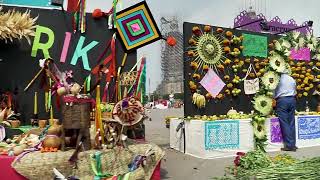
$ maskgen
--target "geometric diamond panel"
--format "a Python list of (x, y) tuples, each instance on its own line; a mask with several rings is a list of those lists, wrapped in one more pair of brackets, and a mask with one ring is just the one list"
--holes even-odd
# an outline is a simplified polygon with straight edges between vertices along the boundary
[(139, 3), (117, 13), (116, 20), (116, 27), (122, 43), (126, 50), (127, 51), (134, 50), (156, 41), (162, 38), (161, 34), (151, 13), (145, 1)]

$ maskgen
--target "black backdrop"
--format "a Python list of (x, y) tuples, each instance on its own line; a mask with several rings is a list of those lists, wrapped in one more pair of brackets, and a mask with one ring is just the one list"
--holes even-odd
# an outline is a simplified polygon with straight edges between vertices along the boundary
[[(29, 120), (33, 113), (33, 102), (34, 92), (38, 91), (38, 104), (39, 118), (47, 118), (49, 114), (45, 112), (44, 99), (44, 91), (39, 89), (39, 80), (26, 92), (22, 91), (40, 69), (37, 61), (43, 57), (42, 51), (38, 51), (37, 57), (31, 57), (32, 43), (30, 46), (26, 40), (20, 41), (15, 40), (13, 43), (5, 43), (4, 41), (0, 41), (0, 58), (3, 62), (0, 62), (0, 90), (3, 91), (18, 89), (18, 94), (19, 110), (22, 115), (21, 120), (25, 123), (29, 123)], [(49, 51), (51, 56), (55, 61), (61, 71), (68, 70), (73, 70), (75, 79), (79, 84), (83, 83), (84, 79), (88, 76), (90, 72), (84, 69), (80, 58), (75, 66), (71, 65), (70, 63), (79, 39), (80, 33), (72, 34), (70, 45), (65, 63), (60, 63), (60, 57), (63, 46), (65, 36), (65, 32), (73, 32), (72, 27), (71, 14), (57, 10), (28, 8), (31, 10), (31, 16), (34, 17), (39, 16), (36, 25), (48, 27), (54, 31), (55, 36), (55, 40), (53, 45)], [(111, 39), (114, 32), (113, 30), (108, 30), (107, 19), (95, 20), (91, 17), (91, 14), (87, 14), (87, 28), (86, 33), (82, 35), (86, 37), (83, 47), (94, 40), (100, 42), (88, 52), (89, 65), (93, 69), (97, 64), (97, 59), (105, 48), (107, 42)], [(136, 62), (137, 55), (135, 50), (129, 54), (123, 71), (127, 71), (131, 69)], [(116, 46), (116, 50), (117, 66), (121, 64), (122, 59), (124, 52), (120, 42), (117, 39)], [(27, 10), (27, 8), (15, 7), (5, 6), (3, 12), (12, 9), (23, 12)], [(62, 116), (55, 106), (54, 99), (53, 99), (55, 119)], [(41, 42), (46, 42), (46, 35), (42, 35)], [(94, 77), (91, 81), (95, 81)], [(31, 41), (33, 43), (33, 37)]]
[[(205, 115), (219, 115), (226, 114), (232, 107), (238, 111), (242, 111), (246, 113), (250, 113), (253, 108), (251, 101), (253, 100), (253, 95), (248, 96), (244, 94), (243, 86), (243, 82), (239, 84), (238, 88), (242, 90), (239, 96), (235, 97), (227, 96), (222, 100), (211, 100), (206, 102), (206, 107), (202, 109), (198, 109), (192, 102), (192, 95), (191, 91), (189, 87), (189, 81), (192, 80), (192, 75), (195, 71), (190, 68), (190, 60), (186, 53), (184, 53), (184, 116)], [(199, 26), (202, 30), (205, 25), (185, 22), (183, 26), (184, 40), (184, 52), (186, 52), (189, 46), (188, 42), (192, 35), (192, 28), (195, 26)], [(297, 110), (305, 111), (306, 100), (309, 104), (310, 110), (315, 110), (317, 102), (316, 98), (310, 95), (307, 97), (299, 98), (298, 101)], [(281, 37), (270, 34), (264, 33), (259, 33), (240, 30), (231, 29), (227, 28), (222, 28), (226, 31), (228, 30), (240, 37), (242, 33), (255, 34), (260, 35), (267, 36), (269, 43), (276, 39)], [(231, 65), (224, 68), (229, 68), (228, 75), (233, 75)], [(219, 76), (223, 81), (224, 74), (220, 73)], [(246, 73), (240, 73), (240, 78), (244, 77)], [(206, 90), (201, 87), (202, 91), (201, 92), (205, 94)], [(239, 59), (244, 59), (246, 58), (240, 55)], [(214, 30), (218, 28), (212, 25), (212, 27)], [(232, 62), (234, 58), (229, 57)], [(196, 86), (201, 86), (198, 82)], [(222, 91), (226, 90), (226, 85), (225, 87)]]

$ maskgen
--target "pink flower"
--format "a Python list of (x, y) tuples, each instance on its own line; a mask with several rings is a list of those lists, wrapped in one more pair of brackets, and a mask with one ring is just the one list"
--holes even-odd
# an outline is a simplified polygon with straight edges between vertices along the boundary
[(237, 156), (236, 157), (234, 161), (235, 166), (239, 166), (240, 164), (241, 155), (240, 157), (239, 155)]
[(235, 166), (239, 166), (240, 164), (240, 159), (235, 159), (234, 162)]
[(245, 156), (245, 153), (243, 152), (237, 152), (236, 155), (241, 156)]

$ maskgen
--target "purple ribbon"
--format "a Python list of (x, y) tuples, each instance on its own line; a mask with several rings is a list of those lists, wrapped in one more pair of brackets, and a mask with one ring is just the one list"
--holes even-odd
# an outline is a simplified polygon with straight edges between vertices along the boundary
[(16, 157), (15, 161), (18, 161), (18, 163), (21, 159), (23, 157), (27, 154), (32, 152), (39, 151), (41, 149), (42, 145), (42, 141), (41, 140), (38, 144), (31, 148), (27, 149), (22, 153)]
[(5, 129), (3, 126), (0, 126), (0, 142), (4, 140), (5, 136), (6, 136)]

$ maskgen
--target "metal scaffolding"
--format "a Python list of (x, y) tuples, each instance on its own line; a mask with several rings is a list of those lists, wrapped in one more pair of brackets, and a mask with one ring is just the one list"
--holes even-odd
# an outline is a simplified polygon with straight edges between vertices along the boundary
[(156, 90), (158, 94), (165, 95), (163, 94), (179, 93), (183, 92), (183, 35), (179, 28), (179, 22), (177, 17), (166, 18), (162, 17), (161, 20), (161, 33), (164, 37), (173, 36), (177, 40), (177, 44), (172, 47), (170, 46), (164, 41), (161, 42), (161, 63), (162, 77), (162, 81)]

